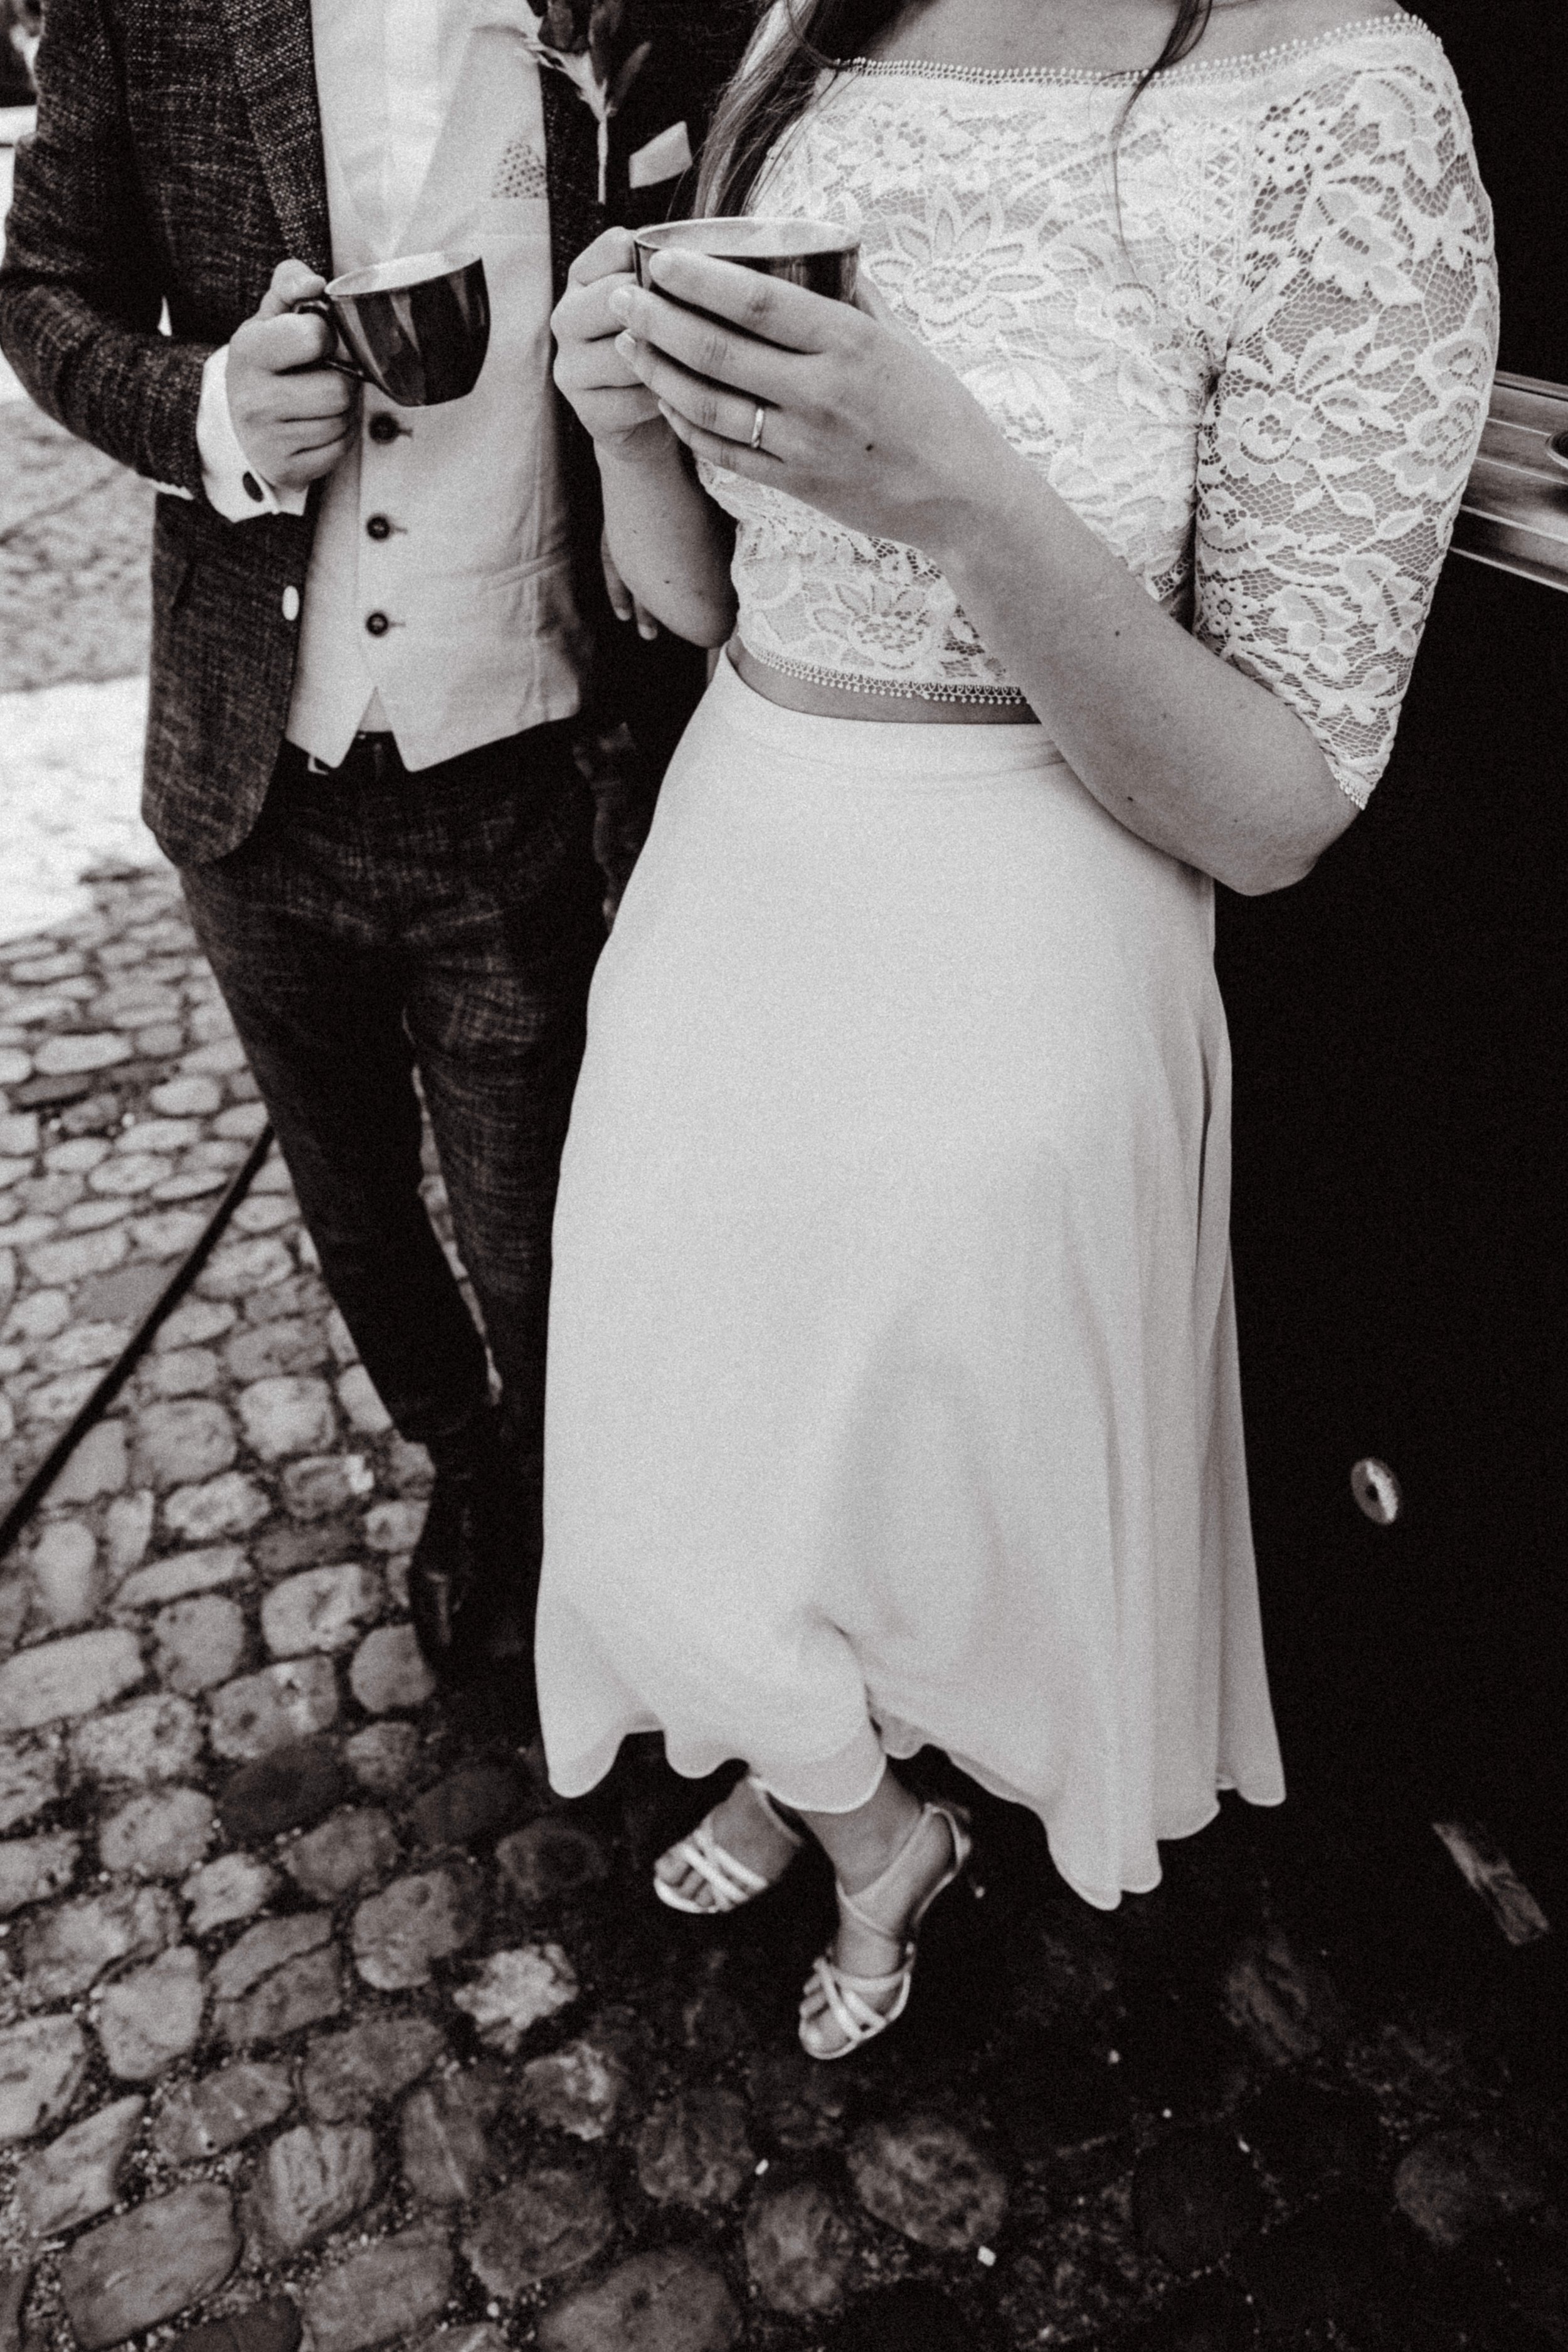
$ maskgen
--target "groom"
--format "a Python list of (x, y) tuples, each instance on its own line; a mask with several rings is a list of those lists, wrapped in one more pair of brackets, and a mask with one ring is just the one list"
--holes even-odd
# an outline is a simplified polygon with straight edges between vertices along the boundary
[[(583, 1), (469, 0), (50, 0), (37, 63), (38, 132), (19, 152), (0, 291), (0, 344), (37, 402), (69, 428), (158, 482), (145, 815), (173, 862), (280, 1141), (327, 1283), (396, 1428), (430, 1450), (437, 1477), (410, 1582), (416, 1629), (429, 1662), (447, 1680), (477, 1669), (509, 1609), (527, 1619), (537, 1567), (550, 1217), (605, 893), (594, 849), (615, 869), (702, 679), (692, 650), (616, 625), (600, 565), (595, 466), (551, 384), (548, 317), (573, 257), (611, 219), (637, 225), (677, 208), (714, 100), (755, 20), (751, 0), (597, 0)], [(328, 327), (291, 307), (336, 273), (396, 256), (458, 248), (483, 256), (494, 319), (479, 387), (449, 406), (404, 409), (327, 367)], [(485, 1348), (421, 1202), (421, 1094), (501, 1392), (492, 1411)], [(599, 746), (598, 826), (573, 752)]]

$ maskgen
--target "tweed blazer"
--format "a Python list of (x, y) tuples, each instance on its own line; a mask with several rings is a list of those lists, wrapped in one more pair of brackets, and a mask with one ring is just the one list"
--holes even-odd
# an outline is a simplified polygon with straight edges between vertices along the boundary
[[(38, 130), (19, 150), (0, 287), (0, 345), (35, 400), (60, 423), (143, 475), (193, 494), (157, 499), (153, 550), (153, 650), (144, 809), (156, 838), (178, 865), (213, 862), (244, 841), (261, 810), (287, 719), (299, 638), (283, 592), (305, 584), (316, 511), (228, 523), (205, 499), (195, 432), (204, 362), (255, 310), (279, 262), (290, 256), (330, 274), (328, 203), (307, 0), (49, 0), (37, 60)], [(635, 225), (680, 210), (692, 181), (630, 191), (627, 158), (681, 119), (697, 153), (717, 96), (756, 23), (755, 0), (630, 0), (624, 45), (653, 45), (612, 127), (606, 206), (599, 206), (597, 131), (588, 107), (563, 75), (542, 73), (553, 270), (558, 293), (573, 257), (611, 220)], [(592, 446), (568, 410), (563, 434), (581, 609), (599, 647), (585, 698), (585, 722), (601, 736), (623, 719), (653, 772), (659, 772), (702, 685), (701, 656), (663, 635), (650, 646), (610, 619), (597, 555), (601, 519)]]

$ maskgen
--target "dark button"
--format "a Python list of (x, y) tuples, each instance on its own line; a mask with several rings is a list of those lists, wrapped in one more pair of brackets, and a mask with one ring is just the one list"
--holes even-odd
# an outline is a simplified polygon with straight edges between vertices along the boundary
[(254, 474), (247, 469), (242, 476), (242, 487), (246, 494), (252, 501), (259, 503), (263, 501), (263, 492)]
[(370, 421), (368, 428), (371, 438), (379, 443), (387, 443), (398, 436), (401, 429), (396, 421), (389, 413), (382, 412), (374, 415)]
[(377, 637), (385, 635), (391, 625), (387, 615), (379, 610), (371, 613), (366, 618), (365, 626), (368, 633)]
[(389, 520), (384, 515), (377, 514), (368, 519), (366, 525), (367, 533), (374, 541), (384, 541), (390, 536), (392, 527)]

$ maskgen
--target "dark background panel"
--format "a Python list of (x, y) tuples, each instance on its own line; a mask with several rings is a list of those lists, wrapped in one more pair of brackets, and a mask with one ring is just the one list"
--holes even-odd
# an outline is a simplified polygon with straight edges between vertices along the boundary
[(1504, 299), (1500, 364), (1507, 370), (1559, 382), (1568, 381), (1568, 178), (1563, 167), (1568, 132), (1568, 10), (1562, 0), (1425, 0), (1413, 10), (1437, 31), (1455, 67), (1472, 122), (1482, 175), (1494, 205)]
[[(1262, 901), (1221, 898), (1218, 954), (1237, 1058), (1235, 1240), (1254, 1504), (1277, 1698), (1294, 1783), (1369, 1809), (1478, 1814), (1548, 1880), (1562, 1871), (1568, 1809), (1568, 595), (1451, 558), (1439, 588), (1391, 767), (1368, 812), (1299, 888)], [(1568, 231), (1562, 192), (1568, 16), (1560, 5), (1461, 6), (1426, 9), (1458, 65), (1498, 220), (1507, 368), (1568, 381)], [(1406, 1496), (1399, 1523), (1377, 1528), (1356, 1510), (1347, 1474), (1367, 1454), (1394, 1466)]]
[[(1394, 766), (1370, 810), (1303, 886), (1275, 899), (1224, 903), (1219, 957), (1237, 1056), (1236, 1248), (1255, 1507), (1281, 1710), (1298, 1769), (1392, 1776), (1424, 1801), (1495, 1810), (1526, 1780), (1560, 1805), (1568, 1772), (1568, 1446), (1563, 1243), (1568, 1192), (1563, 1094), (1568, 1058), (1568, 850), (1563, 761), (1544, 712), (1568, 709), (1568, 598), (1457, 562), (1438, 595)], [(1351, 1463), (1370, 1454), (1393, 1465), (1406, 1495), (1401, 1520), (1385, 1530), (1362, 1518), (1348, 1486)]]

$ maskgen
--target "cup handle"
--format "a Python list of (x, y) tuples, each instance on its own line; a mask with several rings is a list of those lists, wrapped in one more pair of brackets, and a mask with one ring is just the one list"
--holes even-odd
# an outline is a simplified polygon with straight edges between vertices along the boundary
[[(300, 299), (290, 306), (295, 314), (310, 313), (324, 320), (341, 344), (341, 332), (332, 306), (325, 296)], [(370, 383), (372, 380), (366, 372), (354, 362), (329, 355), (315, 364), (323, 365), (363, 383)]]

